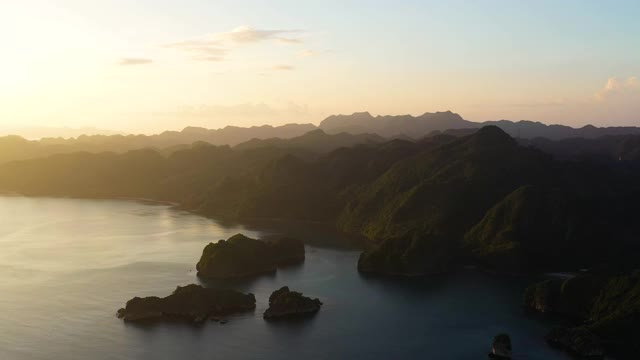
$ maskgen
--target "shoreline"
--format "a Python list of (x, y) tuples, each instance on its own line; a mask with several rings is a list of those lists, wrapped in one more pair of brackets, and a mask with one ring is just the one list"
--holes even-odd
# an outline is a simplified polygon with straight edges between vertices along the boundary
[(0, 196), (11, 197), (27, 197), (17, 192), (7, 191), (0, 191)]
[(27, 195), (14, 192), (4, 192), (0, 191), (0, 196), (13, 197), (61, 199), (90, 200), (102, 200), (134, 202), (151, 206), (167, 206), (173, 209), (186, 212), (224, 224), (232, 224), (244, 226), (248, 228), (273, 227), (278, 230), (282, 230), (282, 225), (299, 225), (320, 226), (338, 234), (349, 240), (346, 244), (322, 243), (311, 241), (304, 241), (311, 245), (321, 245), (327, 247), (345, 248), (363, 251), (371, 245), (365, 237), (357, 234), (347, 233), (338, 229), (334, 222), (325, 221), (278, 218), (254, 217), (233, 218), (221, 214), (207, 213), (197, 209), (186, 207), (181, 203), (167, 200), (159, 200), (151, 198), (118, 196), (116, 197), (82, 197), (58, 195)]
[[(199, 210), (185, 207), (181, 203), (164, 200), (158, 200), (150, 198), (132, 197), (89, 197), (24, 195), (16, 192), (0, 192), (0, 196), (13, 197), (62, 199), (130, 201), (152, 206), (156, 205), (167, 206), (222, 223), (232, 223), (244, 226), (253, 227), (270, 224), (324, 225), (329, 227), (334, 231), (350, 240), (348, 246), (363, 252), (371, 246), (375, 246), (375, 242), (368, 239), (363, 235), (348, 233), (340, 230), (335, 223), (324, 221), (278, 218), (255, 217), (233, 218), (218, 214), (208, 214)], [(544, 277), (566, 279), (576, 276), (579, 270), (569, 271), (558, 271), (550, 270), (546, 271), (524, 272), (502, 271), (477, 265), (465, 264), (459, 264), (448, 271), (439, 271), (427, 273), (414, 273), (371, 271), (356, 269), (360, 274), (367, 276), (390, 278), (419, 279), (455, 272), (462, 269), (468, 270), (472, 269), (481, 272), (512, 276), (540, 276)], [(314, 244), (306, 241), (304, 243)]]
[(162, 200), (157, 200), (149, 198), (124, 197), (108, 198), (109, 197), (105, 198), (96, 198), (99, 199), (116, 200), (133, 201), (142, 203), (146, 203), (152, 205), (166, 205), (174, 207), (181, 207), (181, 204), (177, 202), (166, 201)]

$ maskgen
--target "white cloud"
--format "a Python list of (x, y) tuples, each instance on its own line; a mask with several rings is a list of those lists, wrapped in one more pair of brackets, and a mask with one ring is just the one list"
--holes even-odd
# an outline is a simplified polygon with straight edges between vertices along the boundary
[(222, 47), (222, 44), (215, 42), (208, 41), (203, 39), (197, 40), (189, 40), (172, 43), (163, 45), (164, 48), (175, 49), (190, 54), (192, 59), (196, 60), (211, 61), (223, 61), (228, 50)]
[(191, 58), (195, 60), (212, 61), (223, 61), (228, 51), (228, 50), (214, 43), (209, 43), (201, 41), (184, 41), (182, 42), (174, 43), (166, 45), (163, 47), (175, 49), (191, 54)]
[(316, 51), (307, 49), (300, 52), (298, 54), (299, 57), (310, 57), (317, 56), (319, 53)]
[(281, 65), (276, 65), (272, 67), (273, 70), (280, 71), (289, 71), (294, 70), (294, 67), (292, 65), (280, 64)]
[(262, 30), (247, 26), (241, 26), (229, 31), (210, 34), (194, 39), (190, 39), (162, 45), (165, 48), (174, 49), (192, 54), (192, 58), (196, 60), (215, 61), (219, 61), (224, 60), (226, 56), (232, 49), (251, 44), (267, 41), (274, 41), (283, 44), (299, 44), (304, 41), (300, 38), (296, 38), (284, 37), (288, 34), (298, 34), (303, 32), (295, 29), (271, 30)]
[(297, 56), (301, 58), (306, 58), (319, 56), (325, 54), (330, 54), (334, 52), (331, 50), (316, 50), (306, 49), (297, 53)]
[(626, 79), (622, 79), (615, 77), (610, 77), (607, 81), (604, 87), (595, 94), (595, 98), (600, 101), (619, 100), (638, 97), (639, 102), (640, 100), (640, 80), (636, 77), (630, 77)]
[(276, 38), (275, 40), (280, 43), (283, 44), (299, 44), (303, 43), (303, 40), (300, 38)]
[(143, 58), (121, 58), (117, 63), (117, 65), (124, 66), (140, 65), (144, 65), (153, 63), (153, 59)]
[(640, 126), (640, 82), (637, 77), (631, 77), (624, 79), (613, 77), (608, 79), (604, 87), (593, 96), (590, 106), (585, 106), (585, 118), (591, 118), (590, 122), (612, 126), (631, 125), (636, 126)]
[(238, 43), (249, 43), (267, 40), (274, 39), (280, 42), (299, 43), (301, 39), (294, 39), (279, 37), (279, 35), (295, 33), (300, 33), (300, 30), (261, 30), (246, 26), (240, 26), (228, 32), (223, 32), (210, 35), (209, 36), (212, 40), (225, 41), (230, 41)]
[(598, 126), (640, 126), (640, 79), (634, 76), (626, 78), (618, 78), (614, 77), (607, 79), (599, 89), (589, 94), (569, 98), (523, 99), (532, 101), (525, 101), (513, 103), (486, 103), (475, 105), (471, 108), (475, 115), (471, 115), (470, 119), (491, 119), (497, 112), (500, 117), (513, 120), (526, 119), (540, 121), (550, 124), (554, 123), (575, 126), (583, 126), (587, 124), (592, 124)]

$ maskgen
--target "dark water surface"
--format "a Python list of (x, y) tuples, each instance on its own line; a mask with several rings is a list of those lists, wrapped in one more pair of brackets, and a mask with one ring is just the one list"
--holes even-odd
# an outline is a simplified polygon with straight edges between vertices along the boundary
[[(205, 244), (241, 232), (254, 238), (275, 232), (221, 224), (216, 221), (163, 206), (117, 201), (0, 197), (0, 359), (274, 359), (485, 359), (492, 337), (499, 332), (511, 333), (516, 359), (554, 360), (566, 357), (544, 345), (543, 336), (552, 324), (547, 320), (525, 314), (520, 307), (521, 293), (528, 279), (467, 271), (452, 275), (419, 280), (393, 280), (362, 277), (356, 270), (358, 251), (329, 249), (308, 246), (306, 263), (282, 270), (275, 275), (229, 284), (242, 291), (255, 293), (258, 302), (256, 312), (230, 318), (228, 324), (209, 323), (201, 327), (173, 324), (148, 327), (125, 324), (113, 315), (133, 296), (168, 295), (176, 286), (198, 282), (193, 269)], [(321, 299), (325, 305), (318, 315), (305, 321), (290, 323), (266, 323), (261, 318), (270, 292), (284, 285)], [(307, 237), (313, 239), (333, 236), (314, 232)]]

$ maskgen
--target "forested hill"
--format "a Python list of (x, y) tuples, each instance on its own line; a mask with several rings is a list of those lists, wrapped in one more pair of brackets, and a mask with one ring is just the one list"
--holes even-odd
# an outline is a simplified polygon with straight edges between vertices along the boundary
[(635, 218), (640, 211), (640, 161), (588, 160), (559, 161), (541, 151), (521, 145), (497, 127), (489, 126), (469, 136), (459, 137), (444, 135), (432, 136), (416, 142), (399, 139), (340, 148), (323, 155), (312, 155), (298, 147), (276, 146), (233, 148), (200, 143), (165, 154), (152, 150), (137, 150), (124, 153), (76, 153), (8, 163), (0, 166), (0, 190), (38, 196), (105, 197), (135, 197), (180, 202), (185, 208), (211, 215), (237, 219), (271, 218), (323, 221), (334, 224), (342, 230), (367, 237), (372, 245), (360, 258), (361, 271), (384, 273), (420, 274), (447, 270), (456, 264), (473, 263), (488, 267), (519, 271), (575, 269), (614, 259), (631, 259), (637, 255), (640, 226)]
[[(539, 122), (506, 120), (483, 122), (474, 122), (463, 119), (460, 115), (447, 111), (446, 112), (428, 113), (415, 117), (410, 115), (392, 116), (373, 116), (366, 112), (349, 115), (332, 115), (322, 121), (318, 127), (312, 124), (291, 124), (279, 126), (257, 126), (246, 128), (230, 126), (220, 129), (211, 129), (188, 127), (180, 131), (167, 131), (154, 135), (85, 135), (74, 138), (47, 138), (29, 141), (18, 136), (0, 137), (0, 164), (11, 161), (31, 159), (51, 155), (84, 151), (93, 153), (106, 152), (122, 153), (128, 151), (149, 148), (167, 153), (188, 147), (195, 142), (204, 142), (214, 145), (228, 145), (233, 147), (252, 148), (268, 145), (274, 147), (296, 147), (322, 153), (344, 146), (351, 146), (358, 143), (381, 142), (385, 140), (400, 139), (416, 141), (425, 137), (440, 134), (460, 136), (472, 134), (484, 126), (495, 125), (514, 138), (554, 151), (562, 151), (562, 155), (571, 153), (571, 144), (565, 148), (549, 146), (545, 141), (567, 140), (572, 142), (587, 141), (586, 144), (578, 144), (577, 150), (599, 151), (601, 143), (596, 143), (595, 147), (588, 141), (608, 137), (615, 139), (640, 135), (640, 127), (599, 127), (589, 126), (578, 128), (560, 125), (546, 125)], [(325, 139), (326, 134), (334, 137)]]
[(275, 127), (267, 125), (244, 128), (240, 127), (230, 126), (220, 129), (209, 129), (194, 127), (188, 127), (180, 131), (167, 131), (154, 135), (84, 135), (73, 138), (46, 138), (39, 140), (27, 140), (18, 136), (10, 136), (0, 137), (0, 163), (16, 160), (22, 160), (57, 154), (77, 152), (81, 151), (94, 153), (105, 152), (118, 152), (118, 153), (146, 148), (163, 149), (176, 147), (183, 148), (195, 142), (205, 142), (215, 145), (226, 145), (233, 146), (254, 139), (263, 139), (276, 138), (287, 139), (300, 136), (316, 129), (313, 124), (290, 124)]
[(329, 134), (341, 132), (358, 133), (370, 133), (388, 137), (405, 136), (416, 139), (426, 136), (433, 132), (444, 132), (448, 130), (469, 130), (478, 129), (485, 126), (497, 126), (512, 137), (525, 139), (544, 138), (551, 140), (557, 140), (575, 138), (593, 139), (604, 136), (640, 135), (640, 127), (629, 126), (625, 127), (596, 127), (591, 125), (575, 128), (564, 125), (544, 124), (540, 122), (523, 120), (519, 121), (502, 120), (496, 121), (475, 122), (463, 119), (460, 115), (449, 111), (444, 112), (426, 113), (419, 116), (405, 115), (389, 116), (373, 116), (367, 112), (361, 112), (350, 115), (334, 115), (330, 116), (320, 123), (319, 127)]

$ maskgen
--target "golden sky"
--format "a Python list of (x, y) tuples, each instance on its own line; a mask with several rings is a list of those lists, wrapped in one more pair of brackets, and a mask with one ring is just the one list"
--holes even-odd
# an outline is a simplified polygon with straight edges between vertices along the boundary
[(638, 2), (552, 1), (519, 2), (407, 1), (228, 1), (20, 0), (0, 3), (0, 127), (42, 126), (59, 127), (91, 127), (149, 133), (192, 125), (212, 128), (296, 122), (317, 123), (330, 114), (369, 111), (374, 114), (414, 114), (451, 110), (470, 120), (525, 119), (572, 125), (640, 125), (640, 47), (636, 46), (640, 33)]

